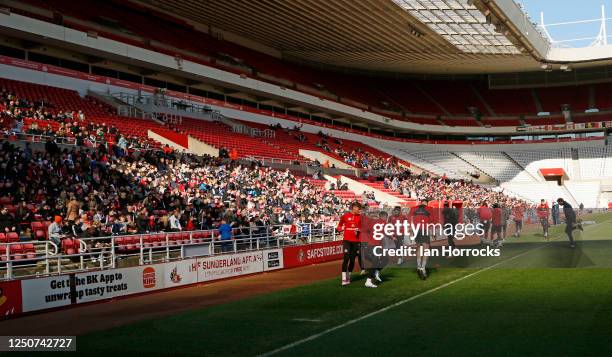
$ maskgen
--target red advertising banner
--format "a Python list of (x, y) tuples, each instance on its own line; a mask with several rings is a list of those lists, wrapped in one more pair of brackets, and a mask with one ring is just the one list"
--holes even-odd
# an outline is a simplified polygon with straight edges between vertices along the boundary
[(312, 244), (288, 247), (283, 248), (283, 264), (285, 268), (301, 266), (319, 263), (339, 259), (342, 257), (342, 241), (336, 241), (332, 242), (316, 243)]
[(0, 282), (0, 320), (4, 318), (8, 317), (12, 315), (18, 315), (22, 313), (22, 297), (21, 280), (14, 280), (12, 281)]

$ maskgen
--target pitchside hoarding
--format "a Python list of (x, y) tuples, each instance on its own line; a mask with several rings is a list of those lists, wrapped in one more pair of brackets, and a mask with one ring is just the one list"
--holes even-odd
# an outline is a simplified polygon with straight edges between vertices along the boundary
[(294, 247), (241, 253), (229, 255), (219, 255), (144, 266), (69, 274), (48, 277), (0, 282), (0, 314), (5, 317), (15, 316), (25, 312), (31, 312), (115, 298), (129, 295), (177, 287), (282, 269), (288, 266), (284, 265), (285, 257), (290, 257), (291, 267), (340, 258), (341, 242), (303, 245), (306, 250), (302, 253)]
[(324, 262), (341, 258), (343, 253), (342, 250), (342, 241), (335, 241), (333, 242), (329, 242), (287, 247), (283, 249), (283, 264), (285, 268), (288, 268), (313, 264)]

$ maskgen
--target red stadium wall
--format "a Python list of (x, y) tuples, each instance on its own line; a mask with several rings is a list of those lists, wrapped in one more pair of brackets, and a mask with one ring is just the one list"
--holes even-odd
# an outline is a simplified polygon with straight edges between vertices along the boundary
[(170, 141), (171, 141), (185, 148), (189, 148), (189, 139), (187, 135), (185, 134), (181, 134), (170, 130), (166, 130), (155, 128), (153, 129), (148, 129), (155, 133)]

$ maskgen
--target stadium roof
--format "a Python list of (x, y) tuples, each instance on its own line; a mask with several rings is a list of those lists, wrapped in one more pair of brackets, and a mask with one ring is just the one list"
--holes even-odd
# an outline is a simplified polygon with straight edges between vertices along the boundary
[(417, 73), (474, 73), (537, 70), (540, 64), (532, 55), (516, 46), (502, 33), (495, 32), (496, 28), (483, 13), (473, 5), (468, 5), (469, 0), (336, 0), (332, 1), (314, 0), (276, 0), (254, 1), (232, 0), (138, 0), (138, 3), (182, 17), (196, 23), (209, 25), (268, 46), (281, 52), (284, 57), (295, 60), (328, 65), (378, 71), (395, 71)]
[(185, 19), (195, 24), (209, 26), (214, 34), (220, 29), (226, 34), (234, 34), (255, 44), (266, 46), (286, 59), (323, 66), (350, 68), (362, 70), (412, 73), (451, 74), (526, 72), (543, 70), (548, 64), (571, 64), (575, 67), (591, 67), (597, 61), (600, 65), (612, 63), (612, 45), (593, 49), (566, 49), (552, 48), (548, 37), (542, 34), (537, 26), (514, 0), (262, 0), (256, 1), (234, 0), (130, 0), (136, 3)]
[(488, 54), (500, 54), (517, 55), (521, 53), (518, 48), (501, 33), (497, 31), (494, 24), (487, 20), (485, 15), (471, 3), (454, 0), (391, 0), (405, 9), (413, 16), (460, 50), (465, 53)]

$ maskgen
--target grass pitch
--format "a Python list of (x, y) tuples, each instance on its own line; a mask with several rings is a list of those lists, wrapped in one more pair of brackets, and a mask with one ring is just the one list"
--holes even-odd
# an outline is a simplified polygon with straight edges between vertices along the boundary
[(99, 355), (126, 354), (139, 355), (257, 355), (272, 352), (276, 355), (437, 355), (535, 355), (539, 356), (594, 355), (612, 355), (612, 345), (609, 341), (612, 331), (612, 214), (601, 214), (587, 219), (595, 220), (596, 224), (585, 226), (585, 232), (575, 234), (578, 247), (570, 249), (561, 226), (551, 228), (551, 242), (545, 242), (540, 232), (525, 233), (520, 239), (508, 238), (501, 258), (439, 259), (430, 261), (430, 266), (437, 265), (427, 281), (418, 280), (412, 267), (390, 267), (383, 272), (384, 281), (378, 289), (363, 288), (364, 279), (355, 274), (351, 286), (340, 288), (339, 279), (323, 281), (314, 284), (164, 318), (150, 320), (78, 337), (78, 354)]

